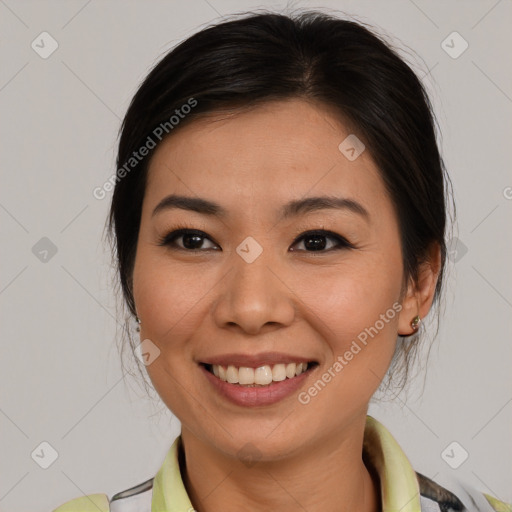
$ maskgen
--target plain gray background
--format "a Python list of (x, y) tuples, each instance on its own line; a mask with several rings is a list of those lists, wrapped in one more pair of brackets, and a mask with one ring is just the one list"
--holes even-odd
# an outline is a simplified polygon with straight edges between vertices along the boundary
[[(286, 3), (223, 0), (161, 1), (26, 1), (0, 0), (1, 52), (0, 86), (2, 165), (0, 204), (1, 238), (0, 288), (2, 356), (0, 360), (0, 511), (47, 511), (74, 497), (99, 491), (111, 495), (154, 476), (180, 426), (161, 402), (150, 403), (133, 379), (123, 380), (116, 344), (116, 311), (107, 248), (102, 243), (102, 232), (110, 197), (98, 201), (91, 193), (113, 173), (117, 129), (133, 94), (150, 67), (172, 46), (208, 23), (229, 14), (258, 7), (283, 9)], [(456, 477), (509, 502), (512, 498), (512, 391), (510, 375), (512, 348), (511, 236), (512, 178), (510, 167), (512, 91), (510, 58), (512, 1), (396, 1), (354, 1), (296, 2), (293, 7), (338, 9), (372, 25), (404, 49), (431, 93), (442, 131), (442, 150), (454, 186), (458, 212), (458, 241), (453, 241), (444, 318), (428, 360), (425, 387), (421, 395), (424, 374), (420, 373), (409, 394), (371, 406), (371, 411), (395, 436), (416, 469), (442, 483)], [(59, 455), (47, 469), (42, 469), (30, 455), (46, 440)], [(40, 33), (47, 31), (59, 46), (46, 60), (31, 47), (33, 40), (48, 51), (51, 41)], [(456, 440), (453, 458), (463, 460), (464, 449), (470, 456), (455, 470), (441, 453)]]

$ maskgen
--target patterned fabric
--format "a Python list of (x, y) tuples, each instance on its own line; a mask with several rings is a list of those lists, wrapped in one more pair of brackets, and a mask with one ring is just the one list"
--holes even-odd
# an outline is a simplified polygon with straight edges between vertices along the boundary
[[(379, 476), (383, 508), (383, 512), (512, 512), (512, 504), (507, 504), (492, 497), (456, 482), (450, 485), (451, 492), (420, 473), (415, 472), (398, 444), (385, 427), (371, 416), (367, 416), (363, 448), (363, 459)], [(156, 476), (136, 486), (116, 494), (109, 500), (105, 493), (86, 496), (72, 500), (52, 512), (190, 512), (194, 511), (181, 477), (179, 461), (182, 438), (178, 437), (171, 446), (160, 469)]]

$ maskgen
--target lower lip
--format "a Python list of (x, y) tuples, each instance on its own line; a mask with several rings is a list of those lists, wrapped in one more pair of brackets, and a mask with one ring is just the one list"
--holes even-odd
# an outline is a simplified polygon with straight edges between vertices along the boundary
[(224, 381), (215, 376), (202, 365), (199, 365), (208, 380), (219, 393), (233, 403), (240, 406), (249, 407), (265, 406), (274, 404), (288, 397), (298, 390), (309, 375), (312, 370), (308, 370), (293, 378), (278, 382), (274, 382), (266, 386), (262, 386), (248, 387), (236, 384), (232, 384)]

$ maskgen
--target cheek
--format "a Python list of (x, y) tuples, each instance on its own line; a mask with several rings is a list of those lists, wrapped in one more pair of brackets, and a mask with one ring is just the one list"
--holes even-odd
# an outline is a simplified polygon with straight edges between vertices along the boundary
[(172, 263), (169, 258), (154, 253), (154, 250), (141, 247), (138, 252), (134, 270), (134, 298), (139, 315), (142, 320), (142, 331), (146, 337), (153, 338), (163, 343), (168, 337), (176, 341), (181, 340), (192, 326), (188, 327), (207, 290), (212, 287), (213, 283), (209, 283), (206, 274), (202, 273), (195, 264), (187, 265)]
[[(374, 325), (378, 321), (379, 331), (391, 331), (397, 326), (398, 318), (395, 310), (400, 308), (398, 301), (400, 295), (401, 281), (401, 273), (392, 265), (380, 265), (368, 257), (368, 261), (352, 261), (350, 265), (331, 270), (327, 276), (316, 275), (313, 282), (306, 280), (300, 286), (303, 299), (315, 313), (320, 323), (326, 325), (326, 338), (338, 340), (342, 349), (348, 338), (355, 338), (360, 333)], [(384, 326), (380, 320), (381, 315), (385, 315)]]
[(142, 321), (140, 336), (141, 341), (148, 339), (158, 347), (160, 354), (145, 368), (155, 389), (168, 408), (185, 421), (190, 415), (190, 390), (193, 389), (191, 378), (190, 364), (193, 345), (190, 341), (197, 329), (198, 315), (204, 314), (202, 310), (205, 292), (212, 287), (193, 266), (171, 264), (169, 259), (158, 254), (150, 247), (139, 246), (134, 269), (133, 290), (136, 307)]
[(401, 275), (400, 268), (388, 263), (380, 264), (376, 261), (371, 264), (354, 265), (348, 269), (341, 269), (331, 273), (330, 279), (325, 278), (319, 281), (323, 286), (303, 288), (303, 295), (310, 300), (305, 300), (310, 310), (314, 312), (310, 319), (327, 342), (329, 352), (326, 363), (327, 369), (337, 362), (336, 368), (331, 369), (336, 376), (332, 395), (325, 394), (324, 399), (340, 400), (346, 397), (345, 403), (362, 403), (372, 395), (387, 371), (396, 346), (399, 314), (401, 307), (398, 301), (400, 295)]

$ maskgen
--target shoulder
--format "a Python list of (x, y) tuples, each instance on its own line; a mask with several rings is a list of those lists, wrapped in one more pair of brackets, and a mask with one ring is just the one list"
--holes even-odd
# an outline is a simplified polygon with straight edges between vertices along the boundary
[(154, 477), (149, 480), (116, 494), (109, 500), (107, 494), (97, 494), (89, 495), (74, 499), (53, 510), (53, 512), (127, 512), (135, 511), (140, 512), (151, 512), (152, 491)]
[[(512, 512), (512, 504), (509, 504), (457, 482), (452, 483), (449, 490), (420, 473), (416, 472), (420, 492), (421, 512)], [(154, 477), (142, 483), (116, 494), (109, 500), (106, 494), (96, 494), (85, 496), (69, 501), (52, 512), (130, 512), (134, 511), (141, 512), (151, 512), (152, 493)]]
[(80, 497), (67, 502), (52, 511), (54, 512), (110, 512), (110, 507), (107, 495), (103, 494), (94, 494)]
[(506, 512), (512, 512), (512, 504), (508, 504), (493, 497), (472, 488), (459, 482), (454, 482), (450, 484), (451, 491), (432, 480), (416, 471), (420, 491), (421, 509), (422, 512)]

